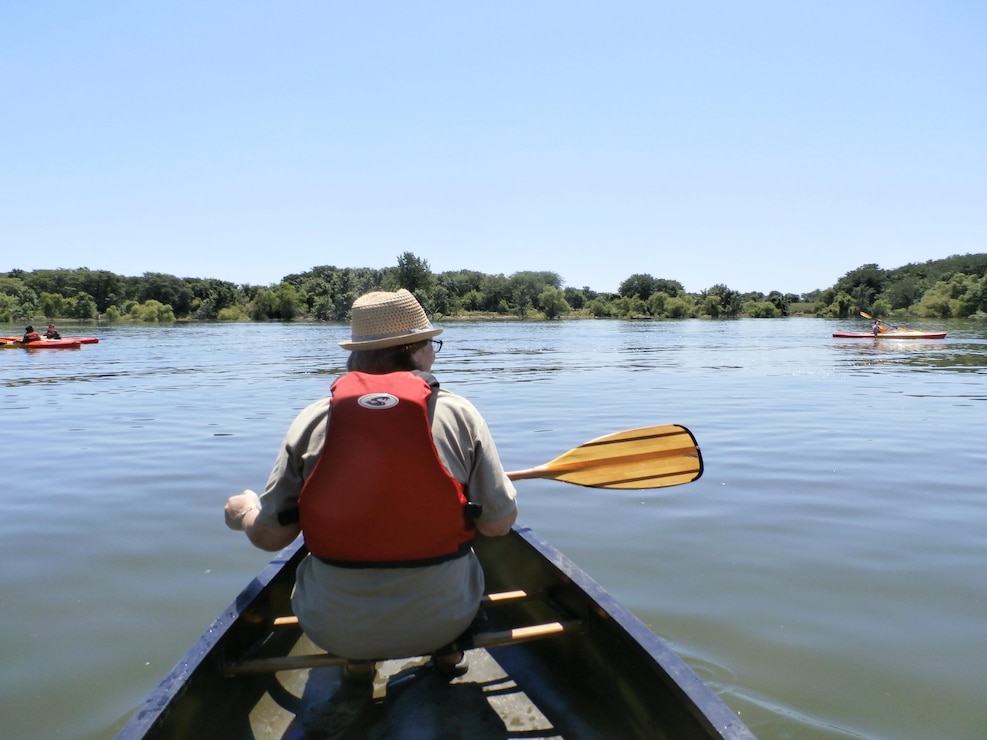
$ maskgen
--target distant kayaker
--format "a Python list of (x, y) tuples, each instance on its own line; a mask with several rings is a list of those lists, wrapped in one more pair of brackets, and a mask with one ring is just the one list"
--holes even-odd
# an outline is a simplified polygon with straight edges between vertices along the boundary
[(346, 372), (333, 383), (330, 396), (307, 406), (289, 426), (262, 496), (249, 489), (229, 498), (225, 507), (226, 525), (245, 532), (254, 545), (269, 552), (282, 549), (302, 533), (310, 553), (298, 567), (291, 607), (307, 637), (323, 649), (348, 659), (343, 674), (348, 681), (367, 684), (377, 671), (373, 660), (431, 655), (433, 668), (440, 676), (461, 676), (468, 668), (462, 648), (455, 642), (469, 627), (477, 614), (484, 588), (483, 570), (471, 546), (473, 535), (500, 536), (508, 534), (517, 517), (516, 490), (505, 473), (486, 422), (471, 402), (439, 386), (430, 370), (442, 345), (416, 298), (405, 289), (394, 292), (372, 292), (358, 298), (352, 306), (351, 338), (338, 344), (350, 353)]
[(44, 336), (48, 339), (61, 339), (60, 334), (53, 323), (49, 323), (46, 331)]
[(883, 332), (882, 323), (879, 319), (875, 319), (872, 329), (873, 335), (877, 335)]
[(25, 332), (22, 338), (22, 343), (26, 343), (40, 340), (41, 338), (40, 334), (34, 330), (33, 326), (26, 326)]

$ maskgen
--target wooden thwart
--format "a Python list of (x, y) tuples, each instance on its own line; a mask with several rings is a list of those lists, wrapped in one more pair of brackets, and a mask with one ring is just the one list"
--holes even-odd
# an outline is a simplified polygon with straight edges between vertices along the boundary
[[(345, 664), (347, 659), (329, 653), (289, 656), (255, 659), (226, 664), (223, 672), (230, 676), (263, 673), (290, 670), (311, 669)], [(472, 648), (486, 648), (518, 643), (565, 634), (584, 631), (586, 625), (580, 620), (562, 622), (553, 622), (510, 629), (496, 632), (478, 633), (472, 636)]]

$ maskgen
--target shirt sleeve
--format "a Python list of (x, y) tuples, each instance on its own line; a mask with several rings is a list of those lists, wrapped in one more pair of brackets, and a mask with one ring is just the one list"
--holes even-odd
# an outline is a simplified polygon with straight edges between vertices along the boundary
[(441, 460), (452, 475), (466, 486), (468, 499), (483, 506), (481, 521), (490, 521), (503, 518), (516, 511), (516, 490), (513, 484), (507, 477), (488, 426), (476, 408), (465, 398), (440, 388), (433, 424), (433, 437)]
[(329, 413), (329, 399), (325, 398), (308, 405), (292, 422), (284, 437), (263, 493), (260, 497), (261, 511), (259, 515), (264, 523), (273, 525), (279, 523), (278, 514), (296, 509), (299, 496), (305, 481), (315, 467), (323, 446)]

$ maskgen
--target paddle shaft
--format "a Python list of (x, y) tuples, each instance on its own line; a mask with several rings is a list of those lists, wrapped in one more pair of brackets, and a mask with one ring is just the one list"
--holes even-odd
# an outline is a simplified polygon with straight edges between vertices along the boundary
[[(870, 320), (876, 320), (879, 325), (885, 325), (885, 322), (883, 322), (879, 319), (877, 319), (868, 313), (860, 310), (860, 315), (864, 318)], [(901, 330), (908, 331), (903, 327), (892, 325), (893, 330)]]

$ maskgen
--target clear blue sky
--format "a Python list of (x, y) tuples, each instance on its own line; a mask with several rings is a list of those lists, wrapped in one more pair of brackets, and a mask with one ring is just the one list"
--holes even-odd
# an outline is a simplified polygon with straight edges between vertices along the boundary
[(266, 285), (315, 266), (388, 267), (407, 251), (427, 261), (434, 272), (463, 269), (506, 275), (523, 270), (554, 270), (567, 285), (611, 292), (635, 272), (680, 281), (691, 293), (722, 283), (735, 290), (800, 293), (830, 286), (845, 273), (869, 262), (888, 268), (959, 254), (987, 252), (987, 4), (981, 0), (781, 0), (440, 2), (30, 0), (3, 3), (0, 20), (0, 270), (88, 267), (129, 275), (156, 272)]

